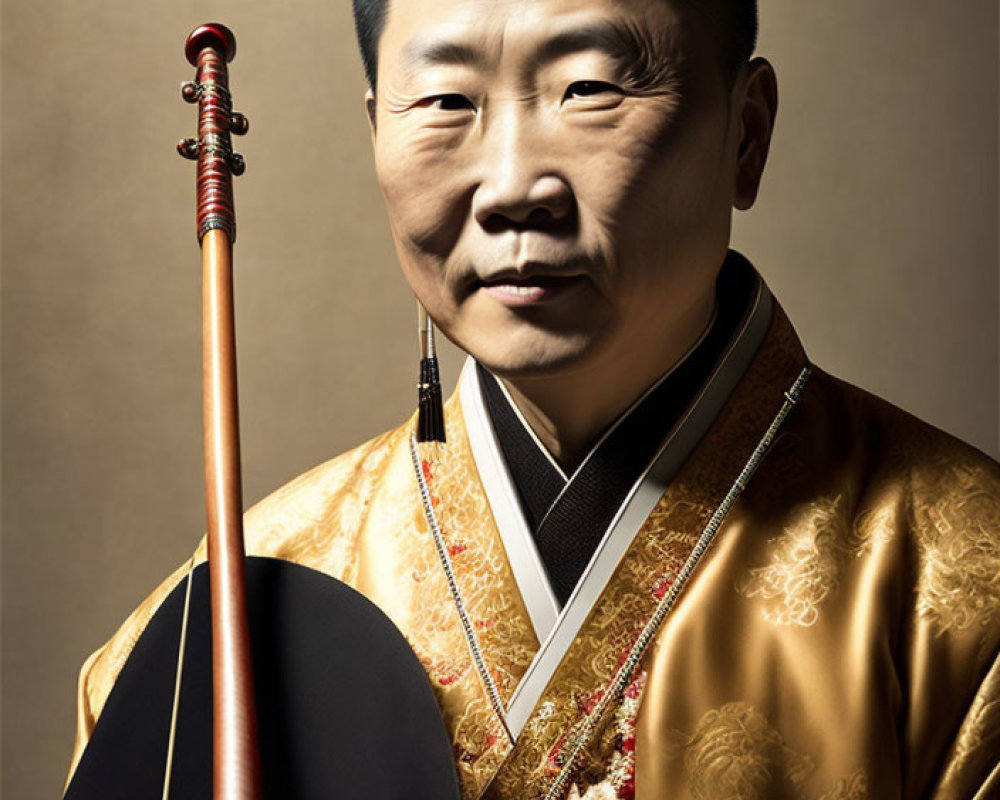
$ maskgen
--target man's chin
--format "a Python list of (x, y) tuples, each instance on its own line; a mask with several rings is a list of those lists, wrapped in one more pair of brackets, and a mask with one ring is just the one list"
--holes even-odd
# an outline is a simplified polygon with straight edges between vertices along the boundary
[(480, 336), (473, 337), (468, 341), (456, 343), (493, 373), (509, 380), (552, 377), (585, 367), (597, 348), (597, 340), (592, 333), (568, 334), (546, 334), (534, 331), (533, 335), (499, 336), (488, 337)]

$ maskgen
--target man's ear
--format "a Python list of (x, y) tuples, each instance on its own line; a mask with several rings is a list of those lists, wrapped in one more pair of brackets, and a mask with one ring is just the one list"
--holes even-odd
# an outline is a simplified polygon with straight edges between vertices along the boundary
[(374, 139), (376, 131), (376, 103), (374, 93), (370, 87), (366, 92), (364, 98), (365, 107), (372, 137)]
[(740, 128), (740, 138), (734, 190), (734, 207), (740, 210), (748, 210), (755, 202), (766, 162), (774, 126), (778, 103), (777, 83), (773, 66), (764, 58), (755, 58), (746, 67), (738, 88), (740, 99), (738, 109)]

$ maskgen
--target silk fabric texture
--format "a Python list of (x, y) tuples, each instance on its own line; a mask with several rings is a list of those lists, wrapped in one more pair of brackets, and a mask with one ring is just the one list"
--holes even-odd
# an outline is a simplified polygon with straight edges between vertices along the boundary
[[(561, 796), (591, 800), (637, 797), (641, 800), (849, 800), (892, 798), (947, 800), (1000, 797), (1000, 469), (987, 456), (815, 368), (800, 397), (623, 690), (606, 707)], [(246, 513), (247, 553), (286, 559), (337, 577), (373, 600), (403, 632), (426, 669), (452, 739), (463, 799), (526, 800), (545, 797), (561, 768), (560, 757), (599, 702), (675, 576), (782, 405), (808, 359), (777, 302), (764, 341), (717, 418), (639, 529), (514, 743), (496, 714), (473, 661), (422, 506), (409, 449), (414, 420), (300, 476)], [(457, 393), (446, 404), (447, 444), (420, 444), (420, 464), (455, 576), (485, 662), (505, 703), (540, 648), (478, 476)], [(186, 573), (187, 564), (167, 579), (85, 663), (80, 677), (76, 765), (119, 671), (153, 612)]]

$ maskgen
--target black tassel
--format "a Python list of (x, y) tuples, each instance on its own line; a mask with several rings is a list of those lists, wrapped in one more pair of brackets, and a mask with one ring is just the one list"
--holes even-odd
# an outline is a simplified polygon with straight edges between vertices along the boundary
[(420, 364), (420, 381), (418, 385), (419, 404), (417, 426), (417, 442), (435, 441), (446, 442), (445, 435), (442, 394), (440, 383), (438, 363), (436, 356), (422, 358)]
[(418, 332), (421, 358), (418, 392), (417, 442), (439, 441), (446, 442), (443, 412), (443, 405), (438, 364), (435, 347), (433, 324), (423, 307), (418, 302)]

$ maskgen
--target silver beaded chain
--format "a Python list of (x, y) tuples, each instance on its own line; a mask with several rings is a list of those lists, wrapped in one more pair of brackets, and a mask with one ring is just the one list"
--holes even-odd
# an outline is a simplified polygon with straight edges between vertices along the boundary
[(422, 468), (416, 437), (411, 435), (410, 442), (411, 457), (425, 517), (430, 528), (438, 555), (445, 573), (448, 585), (459, 616), (465, 639), (474, 663), (486, 690), (490, 702), (506, 733), (511, 745), (515, 740), (508, 726), (504, 706), (495, 682), (485, 662), (480, 644), (463, 599), (453, 569), (441, 529), (437, 521), (426, 480)]

